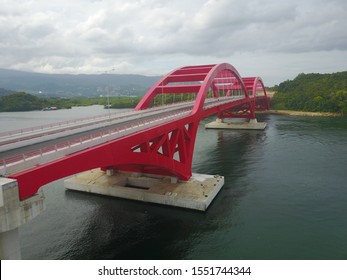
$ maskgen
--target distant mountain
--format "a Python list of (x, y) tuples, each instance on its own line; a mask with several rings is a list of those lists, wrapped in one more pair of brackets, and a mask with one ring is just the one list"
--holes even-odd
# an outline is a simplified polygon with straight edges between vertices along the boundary
[(150, 76), (123, 74), (81, 74), (77, 75), (67, 74), (48, 74), (28, 72), (4, 69), (0, 69), (0, 88), (8, 89), (13, 91), (26, 92), (37, 95), (46, 96), (75, 97), (74, 96), (93, 97), (107, 94), (111, 96), (124, 95), (142, 95), (161, 77), (155, 76)]

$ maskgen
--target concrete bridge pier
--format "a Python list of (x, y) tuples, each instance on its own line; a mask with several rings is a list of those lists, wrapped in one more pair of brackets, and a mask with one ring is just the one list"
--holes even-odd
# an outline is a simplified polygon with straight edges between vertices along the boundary
[(205, 128), (214, 129), (234, 129), (255, 130), (264, 130), (267, 124), (266, 122), (257, 122), (257, 118), (246, 120), (248, 119), (240, 118), (229, 118), (223, 119), (217, 118), (216, 121), (211, 122), (205, 125)]
[(105, 172), (99, 169), (95, 169), (75, 175), (65, 181), (65, 189), (98, 194), (139, 201), (179, 207), (201, 211), (206, 211), (209, 206), (224, 184), (224, 177), (217, 175), (195, 174), (187, 181), (181, 181), (176, 177), (163, 176), (110, 170)]
[(20, 201), (19, 196), (17, 180), (0, 177), (0, 260), (10, 259), (12, 260), (21, 259), (21, 253), (19, 235), (19, 231), (18, 229), (20, 225), (24, 224), (34, 218), (44, 210), (44, 205), (43, 201), (44, 199), (42, 191), (26, 200)]

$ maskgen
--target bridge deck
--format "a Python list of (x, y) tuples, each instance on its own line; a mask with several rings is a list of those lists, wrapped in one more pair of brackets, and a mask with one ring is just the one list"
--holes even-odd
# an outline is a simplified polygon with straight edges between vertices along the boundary
[[(25, 135), (2, 137), (1, 141), (5, 144), (0, 145), (0, 175), (7, 176), (28, 168), (55, 160), (67, 155), (113, 140), (153, 127), (166, 122), (174, 121), (190, 114), (190, 113), (195, 102), (186, 102), (177, 104), (156, 107), (140, 111), (130, 111), (123, 113), (110, 116), (105, 116), (92, 120), (70, 123), (62, 127), (57, 127), (49, 129), (51, 133), (33, 131), (25, 133)], [(216, 107), (243, 99), (243, 96), (232, 96), (230, 97), (224, 97), (207, 99), (205, 103), (204, 108), (207, 112)], [(14, 137), (17, 137), (15, 142), (11, 141)]]

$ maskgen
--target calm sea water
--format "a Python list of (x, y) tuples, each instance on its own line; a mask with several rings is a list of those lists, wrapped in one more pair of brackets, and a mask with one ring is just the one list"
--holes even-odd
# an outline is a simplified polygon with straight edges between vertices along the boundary
[[(347, 118), (319, 118), (264, 115), (257, 118), (268, 123), (268, 127), (263, 131), (204, 130), (204, 124), (214, 118), (203, 120), (198, 132), (193, 163), (193, 172), (225, 175), (225, 184), (208, 211), (204, 213), (69, 191), (64, 190), (63, 180), (56, 181), (44, 187), (46, 210), (34, 220), (20, 227), (22, 254), (23, 259), (342, 259), (347, 260)], [(44, 112), (0, 113), (0, 130), (32, 126), (43, 123), (106, 113), (100, 106), (60, 111)]]

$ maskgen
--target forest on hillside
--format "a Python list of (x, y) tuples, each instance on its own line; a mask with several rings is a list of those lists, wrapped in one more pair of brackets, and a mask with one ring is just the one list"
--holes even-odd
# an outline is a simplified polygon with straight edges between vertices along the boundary
[(347, 71), (328, 74), (318, 74), (314, 73), (310, 74), (300, 74), (294, 79), (283, 82), (273, 88), (275, 94), (271, 102), (271, 108), (279, 110), (283, 109), (304, 111), (319, 112), (335, 112), (347, 115)]
[(109, 101), (110, 108), (132, 108), (136, 106), (140, 99), (140, 97), (129, 97), (121, 96), (105, 98), (106, 97), (92, 98), (61, 98), (55, 97), (43, 98), (39, 97), (23, 92), (18, 92), (0, 96), (0, 112), (20, 111), (24, 111), (41, 110), (48, 107), (56, 107), (59, 109), (66, 108), (70, 108), (74, 106), (104, 105), (105, 107)]
[[(142, 97), (140, 96), (122, 96), (96, 97), (92, 98), (84, 97), (67, 98), (53, 97), (45, 97), (45, 98), (36, 96), (23, 92), (9, 92), (6, 94), (0, 95), (0, 112), (30, 111), (37, 110), (41, 110), (45, 108), (54, 107), (61, 109), (70, 108), (74, 106), (79, 106), (102, 105), (106, 108), (134, 108), (139, 102)], [(150, 106), (156, 106), (164, 104), (169, 104), (188, 100), (192, 100), (196, 96), (193, 94), (185, 94), (178, 97), (172, 96), (156, 96)]]

